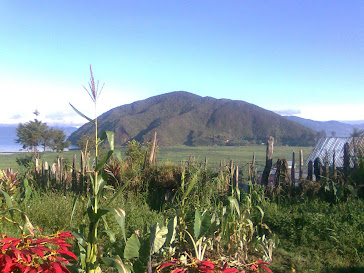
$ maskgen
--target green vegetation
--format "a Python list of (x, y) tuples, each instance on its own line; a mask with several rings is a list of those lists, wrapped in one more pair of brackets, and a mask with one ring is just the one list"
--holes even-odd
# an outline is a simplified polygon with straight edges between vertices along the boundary
[[(335, 198), (328, 192), (323, 191), (313, 194), (305, 187), (303, 191), (274, 193), (259, 186), (251, 187), (248, 192), (232, 190), (226, 182), (230, 180), (229, 170), (215, 171), (196, 167), (182, 168), (171, 163), (162, 163), (152, 166), (133, 174), (129, 183), (125, 184), (128, 171), (129, 159), (121, 162), (120, 174), (116, 176), (120, 181), (119, 187), (127, 186), (112, 202), (125, 210), (125, 241), (119, 225), (108, 214), (105, 219), (108, 224), (108, 233), (99, 233), (99, 243), (104, 256), (114, 253), (120, 256), (124, 265), (133, 267), (135, 272), (146, 272), (148, 264), (150, 239), (157, 225), (160, 230), (168, 231), (167, 221), (177, 217), (176, 236), (180, 239), (152, 254), (152, 266), (155, 267), (163, 261), (167, 261), (171, 254), (183, 256), (183, 251), (188, 251), (192, 257), (215, 260), (224, 257), (243, 264), (260, 259), (270, 261), (272, 272), (361, 272), (364, 267), (364, 230), (362, 224), (364, 220), (364, 200), (348, 192), (340, 199)], [(18, 177), (17, 191), (11, 191), (15, 203), (22, 200), (17, 206), (31, 221), (33, 225), (43, 228), (43, 233), (52, 234), (58, 231), (77, 230), (78, 227), (87, 227), (90, 222), (84, 215), (88, 205), (88, 199), (85, 195), (78, 199), (78, 206), (73, 209), (75, 194), (69, 191), (52, 191), (32, 188), (31, 196), (25, 199), (24, 177)], [(0, 220), (0, 232), (16, 236), (19, 232), (14, 225)], [(134, 255), (124, 253), (127, 243), (134, 241), (141, 246)], [(109, 202), (117, 189), (105, 191), (99, 205), (103, 206)], [(246, 249), (239, 250), (239, 241), (246, 240)], [(238, 251), (239, 255), (229, 256), (228, 251)], [(212, 222), (212, 215), (221, 222)], [(110, 232), (115, 236), (115, 240), (110, 240)], [(73, 250), (78, 255), (77, 247), (73, 244)], [(15, 215), (15, 219), (20, 220), (20, 215)], [(70, 216), (73, 211), (72, 221)]]

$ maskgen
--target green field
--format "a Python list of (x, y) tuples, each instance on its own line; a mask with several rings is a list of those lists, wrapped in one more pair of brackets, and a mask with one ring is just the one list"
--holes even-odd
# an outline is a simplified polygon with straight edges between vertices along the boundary
[[(176, 163), (180, 163), (183, 161), (188, 161), (190, 157), (194, 158), (196, 163), (204, 162), (206, 156), (209, 167), (214, 168), (219, 166), (220, 162), (227, 163), (231, 160), (242, 167), (251, 161), (254, 153), (256, 154), (256, 163), (259, 169), (264, 168), (265, 161), (266, 147), (265, 145), (259, 145), (255, 146), (211, 146), (191, 147), (187, 146), (165, 147), (158, 147), (157, 161), (161, 162), (170, 161)], [(304, 160), (308, 157), (313, 148), (311, 147), (274, 146), (273, 161), (274, 162), (279, 158), (286, 158), (287, 160), (291, 160), (293, 150), (297, 152), (302, 149), (304, 156)], [(11, 167), (18, 171), (18, 166), (16, 162), (17, 157), (18, 158), (26, 157), (27, 153), (16, 153), (12, 154), (0, 155), (0, 169), (5, 169)], [(41, 158), (49, 163), (55, 162), (58, 154), (51, 152), (46, 152), (41, 154)], [(71, 161), (74, 154), (79, 158), (79, 151), (69, 151), (60, 153), (62, 157)], [(122, 148), (121, 150), (124, 158), (126, 149)], [(296, 161), (298, 157), (296, 154)]]

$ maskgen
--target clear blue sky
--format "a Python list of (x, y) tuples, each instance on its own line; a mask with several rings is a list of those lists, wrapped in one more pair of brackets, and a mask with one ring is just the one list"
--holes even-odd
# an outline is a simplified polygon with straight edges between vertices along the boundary
[(32, 113), (37, 108), (45, 122), (78, 123), (84, 122), (68, 106), (69, 101), (87, 114), (92, 116), (92, 103), (83, 88), (89, 82), (89, 65), (92, 64), (96, 79), (106, 83), (99, 105), (100, 113), (120, 105), (171, 91), (184, 90), (203, 96), (243, 100), (270, 110), (295, 113), (299, 116), (319, 120), (364, 120), (364, 1), (212, 1), (121, 1), (33, 1), (0, 1), (0, 76), (1, 90), (0, 123), (12, 123), (23, 122), (33, 118)]

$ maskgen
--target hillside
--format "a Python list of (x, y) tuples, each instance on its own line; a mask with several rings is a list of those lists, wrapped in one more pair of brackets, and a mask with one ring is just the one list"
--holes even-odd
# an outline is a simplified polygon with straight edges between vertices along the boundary
[(364, 129), (364, 124), (349, 124), (344, 122), (334, 121), (316, 121), (308, 119), (306, 119), (294, 116), (286, 116), (285, 118), (290, 119), (288, 120), (294, 121), (302, 125), (312, 129), (318, 132), (322, 131), (326, 131), (325, 132), (327, 136), (332, 136), (333, 132), (337, 137), (348, 137), (353, 132), (354, 128), (360, 129)]
[[(223, 145), (227, 143), (231, 145), (237, 145), (249, 143), (264, 143), (269, 135), (273, 135), (278, 143), (294, 145), (314, 145), (317, 132), (289, 120), (275, 113), (246, 102), (226, 99), (217, 99), (209, 97), (203, 97), (182, 91), (178, 91), (152, 97), (144, 100), (117, 107), (99, 116), (98, 121), (100, 133), (106, 130), (115, 131), (115, 140), (117, 144), (123, 144), (132, 139), (144, 142), (150, 141), (156, 130), (158, 135), (158, 144), (162, 146), (177, 145)], [(69, 139), (74, 145), (83, 134), (92, 134), (94, 129), (92, 123), (87, 123), (71, 135)]]

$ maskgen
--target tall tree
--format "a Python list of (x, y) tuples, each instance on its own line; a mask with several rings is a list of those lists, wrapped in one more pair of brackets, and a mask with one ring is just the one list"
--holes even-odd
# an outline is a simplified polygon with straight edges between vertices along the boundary
[(28, 148), (33, 149), (35, 155), (37, 152), (37, 146), (41, 144), (44, 133), (48, 130), (48, 128), (47, 124), (35, 119), (34, 121), (30, 121), (26, 123), (22, 124), (21, 124), (17, 127), (16, 132), (18, 139), (15, 141), (22, 144), (24, 149)]

